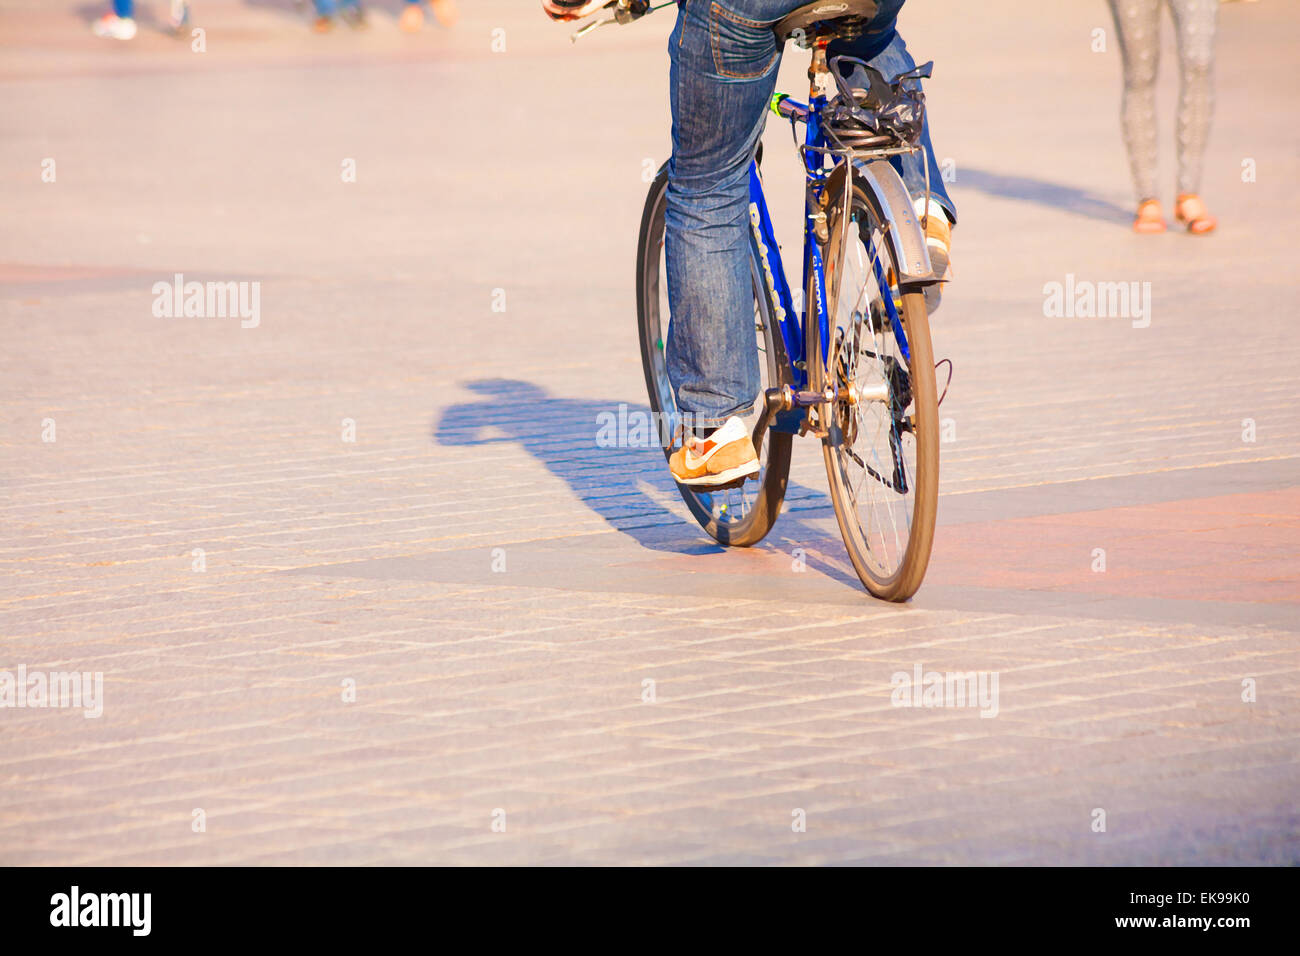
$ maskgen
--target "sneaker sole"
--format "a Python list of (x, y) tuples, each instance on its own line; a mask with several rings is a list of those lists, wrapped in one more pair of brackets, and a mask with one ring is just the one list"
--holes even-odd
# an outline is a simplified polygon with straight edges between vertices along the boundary
[(760, 463), (756, 460), (746, 464), (711, 475), (704, 475), (695, 479), (685, 480), (674, 477), (677, 483), (690, 487), (712, 487), (731, 483), (756, 474), (761, 470)]
[(933, 274), (942, 277), (946, 274), (949, 261), (949, 251), (940, 243), (927, 240), (927, 248), (932, 266)]
[[(949, 255), (942, 243), (927, 240), (927, 251), (930, 257), (933, 274), (940, 277), (944, 277), (948, 271)], [(923, 292), (927, 307), (927, 312), (932, 313), (938, 309), (942, 296), (942, 283), (925, 286)]]

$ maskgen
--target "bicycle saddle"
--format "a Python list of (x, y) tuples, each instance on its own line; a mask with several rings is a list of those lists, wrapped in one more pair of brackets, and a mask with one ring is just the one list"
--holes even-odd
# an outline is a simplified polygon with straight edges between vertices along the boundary
[(797, 34), (803, 45), (809, 45), (816, 40), (827, 39), (852, 39), (861, 35), (869, 21), (877, 14), (878, 0), (817, 0), (795, 10), (776, 23), (773, 28), (779, 43), (783, 44), (792, 36)]

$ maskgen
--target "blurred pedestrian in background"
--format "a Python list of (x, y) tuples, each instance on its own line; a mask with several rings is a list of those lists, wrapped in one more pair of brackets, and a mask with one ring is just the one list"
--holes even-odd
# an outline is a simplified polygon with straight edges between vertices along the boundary
[(1140, 233), (1161, 233), (1167, 228), (1158, 196), (1156, 179), (1158, 150), (1155, 111), (1155, 88), (1160, 52), (1160, 11), (1167, 4), (1173, 17), (1180, 68), (1180, 87), (1176, 121), (1177, 183), (1176, 218), (1193, 234), (1209, 233), (1218, 225), (1199, 195), (1203, 160), (1213, 108), (1213, 62), (1219, 0), (1109, 0), (1117, 31), (1123, 63), (1124, 78), (1122, 124), (1138, 201), (1134, 230)]
[[(113, 0), (113, 10), (100, 18), (93, 23), (93, 32), (98, 36), (122, 40), (133, 39), (138, 31), (134, 16), (134, 0)], [(189, 22), (189, 5), (187, 0), (170, 0), (168, 26), (174, 32), (180, 31)]]
[(335, 16), (339, 14), (347, 24), (355, 29), (365, 29), (368, 25), (365, 12), (359, 0), (314, 0), (317, 16), (314, 22), (315, 32), (327, 32), (332, 29)]
[[(405, 32), (417, 32), (422, 28), (424, 21), (423, 0), (406, 0), (406, 5), (399, 19), (399, 28)], [(441, 25), (448, 27), (453, 26), (459, 16), (454, 0), (429, 0), (430, 5), (433, 13)]]

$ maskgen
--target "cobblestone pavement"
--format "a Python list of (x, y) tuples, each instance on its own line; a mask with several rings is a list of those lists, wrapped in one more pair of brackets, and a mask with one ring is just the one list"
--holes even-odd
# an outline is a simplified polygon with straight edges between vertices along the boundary
[[(925, 587), (907, 607), (876, 603), (858, 587), (837, 536), (817, 446), (798, 442), (787, 511), (761, 547), (723, 552), (691, 525), (655, 451), (595, 447), (596, 415), (645, 403), (634, 329), (632, 263), (645, 179), (667, 154), (665, 15), (573, 45), (528, 0), (468, 0), (456, 30), (395, 31), (396, 0), (375, 4), (371, 30), (313, 36), (289, 3), (197, 0), (205, 53), (160, 32), (161, 2), (129, 46), (89, 36), (95, 4), (0, 1), (0, 210), (0, 671), (102, 673), (102, 717), (67, 708), (0, 709), (0, 863), (1300, 863), (1300, 423), (1293, 253), (1278, 226), (1298, 218), (1294, 74), (1299, 9), (1283, 2), (1225, 6), (1205, 196), (1223, 223), (1215, 237), (1133, 237), (1118, 117), (1119, 75), (1104, 4), (913, 3), (902, 23), (917, 56), (937, 60), (930, 96), (937, 149), (955, 175), (957, 277), (934, 321), (937, 352), (953, 357), (935, 557)], [(197, 281), (260, 282), (260, 320), (154, 317), (152, 285), (179, 273)], [(1150, 282), (1150, 322), (1044, 316), (1047, 282)], [(998, 708), (892, 706), (896, 673), (996, 673)], [(769, 194), (788, 245), (797, 230), (797, 165), (776, 125), (767, 132)], [(1172, 193), (1173, 56), (1161, 79), (1163, 178)], [(790, 55), (782, 85), (798, 93), (804, 64)]]

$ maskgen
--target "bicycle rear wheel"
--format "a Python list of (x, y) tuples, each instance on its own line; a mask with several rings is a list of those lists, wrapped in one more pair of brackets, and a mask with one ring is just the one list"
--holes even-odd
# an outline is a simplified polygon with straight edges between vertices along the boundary
[(855, 174), (849, 210), (845, 216), (842, 171), (826, 187), (832, 203), (826, 270), (832, 328), (827, 373), (842, 397), (831, 408), (831, 436), (824, 441), (823, 452), (836, 516), (849, 556), (862, 582), (873, 595), (891, 601), (906, 601), (920, 587), (929, 562), (937, 510), (939, 447), (936, 379), (926, 305), (921, 291), (903, 291), (896, 280), (900, 273), (874, 193)]
[[(759, 451), (761, 469), (756, 477), (735, 487), (708, 489), (676, 485), (686, 505), (703, 530), (722, 545), (751, 546), (768, 534), (780, 512), (787, 483), (793, 435), (769, 431)], [(658, 421), (678, 418), (675, 396), (666, 369), (665, 349), (671, 319), (667, 299), (667, 279), (663, 253), (667, 168), (661, 169), (650, 189), (643, 213), (637, 255), (637, 294), (639, 337), (650, 406)], [(784, 358), (766, 286), (754, 268), (755, 326), (762, 390), (781, 384)], [(661, 428), (665, 456), (671, 453), (672, 435)]]

